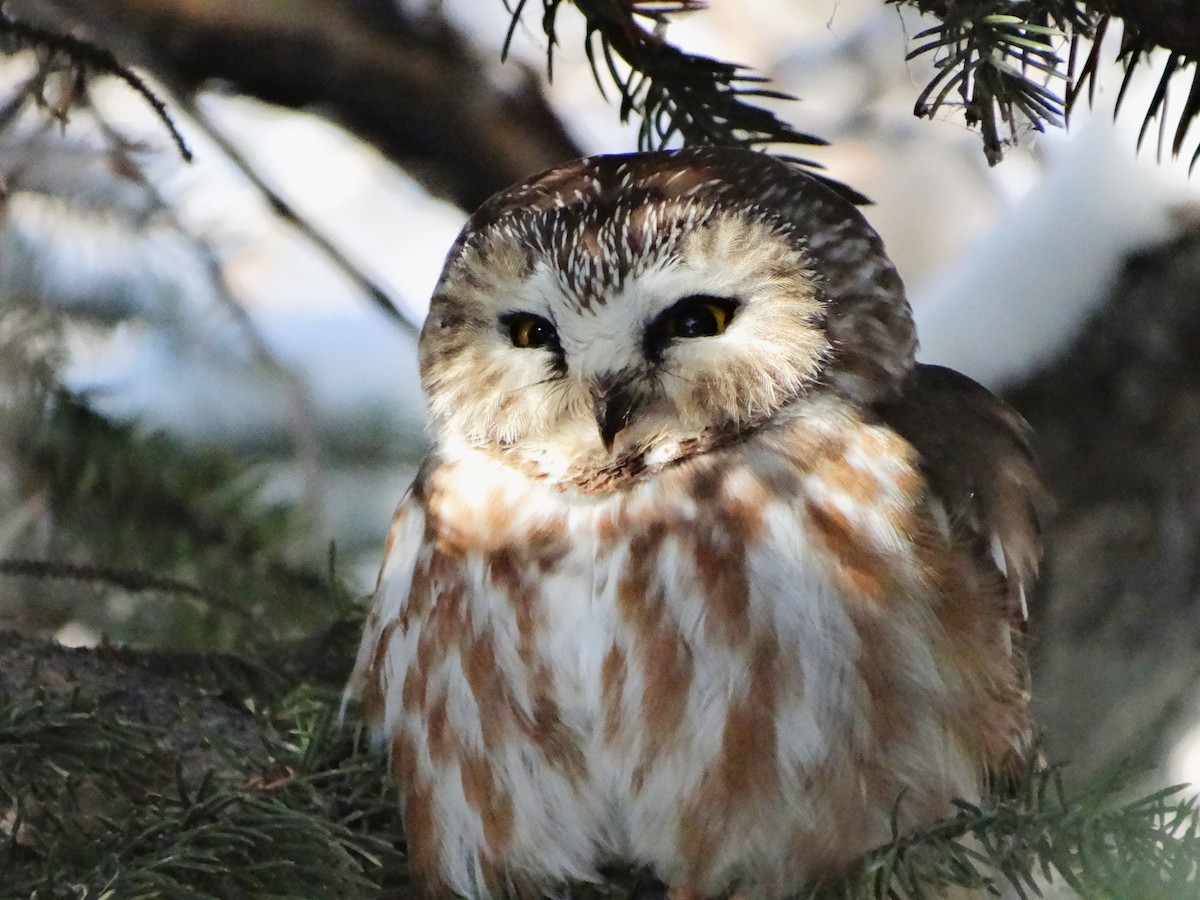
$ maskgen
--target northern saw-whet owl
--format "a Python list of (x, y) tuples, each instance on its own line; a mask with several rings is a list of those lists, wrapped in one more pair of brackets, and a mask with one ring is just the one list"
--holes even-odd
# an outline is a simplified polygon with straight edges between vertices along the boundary
[(412, 876), (428, 896), (534, 895), (615, 862), (647, 867), (681, 896), (782, 897), (837, 872), (893, 835), (953, 814), (952, 798), (977, 799), (985, 779), (1026, 739), (1027, 703), (1020, 643), (1025, 589), (1040, 556), (1035, 506), (1042, 493), (1019, 416), (962, 374), (914, 363), (915, 333), (902, 283), (876, 234), (850, 202), (792, 165), (749, 150), (709, 149), (589, 158), (560, 166), (491, 198), (470, 220), (450, 252), (419, 341), (421, 379), (429, 401), (433, 448), (396, 514), (351, 685), (371, 731), (387, 746), (402, 800)]

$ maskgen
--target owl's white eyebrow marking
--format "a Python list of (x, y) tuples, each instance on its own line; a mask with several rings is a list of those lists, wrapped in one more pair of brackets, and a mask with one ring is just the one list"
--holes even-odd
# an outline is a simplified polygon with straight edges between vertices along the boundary
[(681, 192), (681, 196), (687, 197), (691, 197), (703, 192), (707, 192), (719, 188), (724, 184), (720, 179), (711, 179), (692, 186)]

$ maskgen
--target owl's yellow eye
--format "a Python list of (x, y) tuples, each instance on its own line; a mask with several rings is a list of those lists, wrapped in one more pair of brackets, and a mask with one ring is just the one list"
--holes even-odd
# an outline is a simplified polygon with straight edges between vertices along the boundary
[(648, 329), (647, 338), (650, 343), (661, 345), (674, 339), (680, 339), (715, 336), (725, 332), (733, 316), (737, 302), (730, 299), (703, 295), (682, 298), (659, 316)]
[(687, 338), (719, 335), (725, 331), (728, 323), (729, 315), (726, 309), (714, 303), (704, 302), (695, 302), (664, 321), (667, 333), (672, 337)]
[(554, 327), (546, 318), (528, 313), (509, 313), (501, 318), (501, 322), (507, 329), (509, 337), (513, 346), (521, 349), (558, 348), (558, 336)]

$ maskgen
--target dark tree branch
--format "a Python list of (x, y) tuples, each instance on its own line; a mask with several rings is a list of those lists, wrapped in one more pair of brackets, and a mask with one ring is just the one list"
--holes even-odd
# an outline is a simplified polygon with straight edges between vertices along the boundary
[(354, 262), (315, 224), (300, 214), (282, 195), (269, 185), (231, 140), (215, 125), (193, 99), (189, 97), (182, 100), (189, 114), (204, 132), (262, 196), (276, 215), (295, 229), (318, 249), (333, 266), (353, 283), (380, 311), (410, 334), (416, 335), (419, 327), (406, 317), (379, 282)]
[[(255, 0), (62, 0), (54, 5), (96, 33), (129, 36), (129, 48), (148, 69), (191, 91), (224, 82), (235, 90), (285, 107), (317, 109), (369, 142), (436, 193), (470, 210), (501, 187), (580, 153), (542, 97), (534, 77), (528, 76), (518, 90), (502, 90), (475, 53), (446, 26), (435, 21), (411, 22), (388, 0), (291, 0), (284, 4)], [(31, 16), (43, 4), (25, 2)]]
[(232, 598), (178, 579), (144, 571), (100, 565), (77, 564), (56, 560), (0, 559), (0, 576), (46, 579), (60, 579), (106, 585), (131, 592), (159, 592), (185, 597), (209, 607), (237, 617), (247, 626), (261, 626), (248, 607)]

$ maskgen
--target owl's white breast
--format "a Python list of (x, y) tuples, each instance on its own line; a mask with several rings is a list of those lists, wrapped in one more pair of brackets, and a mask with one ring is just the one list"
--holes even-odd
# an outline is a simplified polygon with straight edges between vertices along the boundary
[[(841, 859), (886, 839), (897, 793), (914, 789), (914, 817), (927, 817), (929, 805), (974, 793), (975, 769), (932, 699), (950, 690), (932, 651), (929, 592), (899, 520), (912, 467), (897, 456), (855, 474), (856, 446), (837, 449), (820, 435), (782, 454), (767, 440), (709, 454), (607, 495), (560, 492), (483, 454), (463, 453), (432, 471), (398, 516), (357, 670), (381, 701), (380, 732), (393, 740), (410, 828), (426, 829), (445, 882), (467, 896), (486, 893), (497, 861), (536, 884), (591, 876), (611, 856), (648, 865), (668, 881), (711, 892), (751, 880), (770, 893), (794, 889)], [(837, 541), (856, 541), (906, 595), (884, 598)], [(820, 446), (841, 469), (825, 472), (821, 460), (799, 461)], [(885, 633), (879, 600), (889, 602)]]

